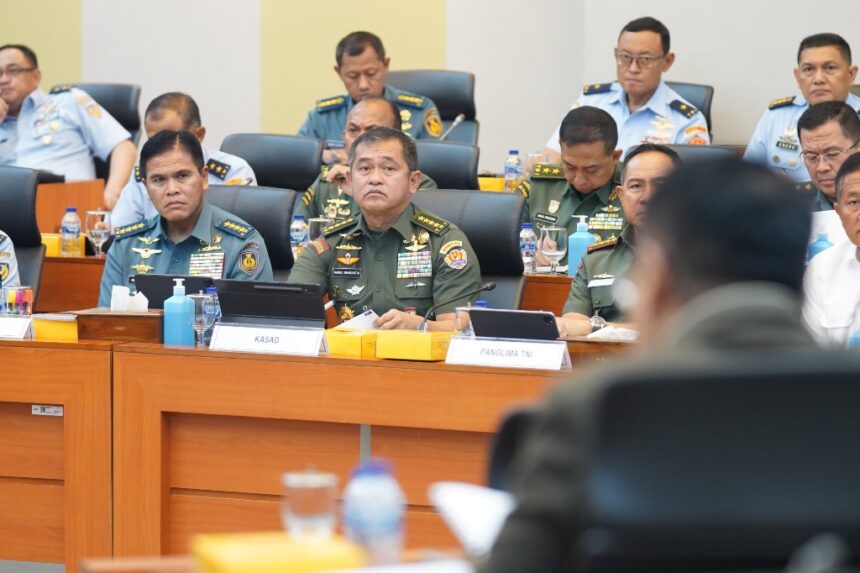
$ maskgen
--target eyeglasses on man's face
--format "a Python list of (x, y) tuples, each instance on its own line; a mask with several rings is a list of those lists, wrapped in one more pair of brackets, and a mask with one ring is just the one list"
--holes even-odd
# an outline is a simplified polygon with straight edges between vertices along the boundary
[(646, 69), (654, 67), (658, 61), (664, 58), (666, 54), (658, 55), (648, 55), (650, 54), (634, 55), (623, 51), (615, 50), (614, 54), (618, 65), (622, 67), (629, 67), (635, 61), (639, 68)]

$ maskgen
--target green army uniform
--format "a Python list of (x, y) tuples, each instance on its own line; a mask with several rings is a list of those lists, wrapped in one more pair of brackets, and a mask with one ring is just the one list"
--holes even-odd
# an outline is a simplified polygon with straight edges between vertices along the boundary
[[(361, 211), (350, 195), (344, 192), (342, 188), (336, 184), (328, 182), (325, 178), (332, 166), (323, 166), (320, 175), (305, 192), (302, 196), (301, 201), (295, 214), (302, 215), (307, 219), (321, 217), (332, 219), (336, 222), (355, 216)], [(418, 189), (437, 189), (438, 187), (435, 181), (423, 173)]]
[(577, 313), (591, 317), (596, 313), (608, 322), (618, 322), (622, 317), (620, 310), (616, 307), (613, 290), (616, 281), (626, 275), (633, 261), (635, 250), (633, 244), (635, 231), (631, 225), (625, 224), (619, 237), (598, 242), (589, 246), (571, 286), (569, 295), (563, 309), (563, 313)]
[(115, 229), (115, 240), (108, 253), (100, 286), (99, 307), (110, 307), (112, 286), (132, 286), (131, 281), (136, 274), (157, 274), (207, 276), (218, 278), (273, 281), (272, 269), (263, 237), (245, 221), (204, 201), (199, 218), (190, 236), (179, 244), (173, 243), (164, 230), (160, 215)]
[[(379, 316), (391, 309), (404, 310), (413, 306), (417, 314), (423, 316), (433, 304), (450, 300), (480, 287), (480, 267), (468, 239), (458, 227), (410, 203), (389, 229), (381, 233), (368, 230), (361, 214), (325, 228), (324, 237), (310, 243), (300, 256), (290, 274), (288, 282), (320, 285), (331, 296), (341, 322), (372, 308)], [(465, 298), (438, 308), (437, 314), (452, 313), (457, 306), (466, 305), (470, 300)]]
[[(528, 178), (516, 188), (526, 199), (523, 221), (532, 223), (539, 239), (542, 227), (555, 226), (567, 227), (569, 235), (575, 232), (580, 215), (588, 216), (588, 229), (600, 241), (618, 237), (625, 222), (623, 211), (615, 189), (619, 182), (620, 171), (617, 169), (610, 180), (603, 186), (587, 195), (580, 194), (566, 179), (561, 164), (537, 164)], [(560, 263), (566, 263), (566, 256)]]

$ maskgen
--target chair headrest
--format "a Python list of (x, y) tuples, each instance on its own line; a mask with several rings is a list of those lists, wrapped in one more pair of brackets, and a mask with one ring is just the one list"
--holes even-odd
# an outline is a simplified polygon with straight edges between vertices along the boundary
[(221, 150), (245, 159), (254, 171), (259, 185), (304, 192), (320, 174), (322, 162), (323, 142), (317, 138), (287, 135), (241, 133), (228, 135), (222, 143)]
[(41, 244), (41, 237), (36, 218), (36, 209), (35, 205), (38, 176), (38, 171), (20, 167), (0, 166), (0, 230), (11, 238), (16, 247), (24, 247), (37, 246)]

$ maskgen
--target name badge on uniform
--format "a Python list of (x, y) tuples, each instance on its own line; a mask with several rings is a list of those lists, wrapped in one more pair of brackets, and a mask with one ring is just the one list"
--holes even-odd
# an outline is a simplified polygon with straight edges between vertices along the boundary
[(357, 279), (361, 277), (361, 268), (340, 267), (336, 267), (332, 269), (332, 276), (340, 278), (348, 278)]
[(220, 279), (223, 275), (225, 256), (224, 252), (210, 251), (206, 252), (192, 253), (190, 258), (189, 267), (189, 275), (194, 276), (206, 276), (215, 279)]
[(405, 252), (398, 253), (398, 258), (396, 272), (396, 279), (432, 277), (432, 251), (419, 251), (417, 252)]
[(603, 274), (594, 276), (588, 284), (588, 288), (592, 288), (610, 286), (614, 284), (615, 279), (614, 275)]
[(556, 224), (558, 220), (558, 217), (539, 212), (535, 216), (535, 220), (539, 222), (546, 223), (552, 225)]

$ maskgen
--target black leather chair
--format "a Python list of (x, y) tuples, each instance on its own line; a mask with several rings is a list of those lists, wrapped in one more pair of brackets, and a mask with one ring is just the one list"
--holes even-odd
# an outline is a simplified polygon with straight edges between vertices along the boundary
[(629, 370), (624, 375), (610, 377), (604, 385), (584, 386), (580, 411), (572, 412), (581, 422), (584, 470), (583, 531), (571, 541), (575, 557), (569, 569), (588, 572), (663, 571), (782, 570), (788, 557), (800, 546), (822, 531), (838, 534), (847, 545), (855, 564), (860, 558), (860, 497), (856, 493), (860, 477), (860, 416), (856, 413), (860, 397), (860, 354), (806, 351), (685, 356), (656, 368)]
[(275, 280), (282, 281), (286, 279), (293, 264), (293, 259), (289, 231), (296, 195), (295, 191), (284, 189), (265, 187), (210, 185), (205, 197), (210, 203), (236, 215), (250, 224), (258, 230), (264, 239), (271, 262)]
[(737, 156), (735, 149), (731, 147), (718, 146), (698, 145), (672, 144), (667, 146), (676, 151), (683, 162), (688, 162), (733, 157)]
[(323, 142), (317, 138), (299, 136), (268, 134), (238, 133), (227, 136), (221, 146), (221, 151), (238, 156), (246, 160), (254, 171), (259, 185), (293, 190), (303, 193), (320, 174), (322, 162)]
[(487, 301), (490, 308), (519, 309), (525, 282), (519, 246), (519, 235), (524, 199), (521, 195), (489, 192), (439, 189), (419, 191), (412, 197), (415, 204), (455, 224), (462, 229), (468, 238), (478, 258), (481, 267), (482, 281), (494, 281), (497, 286), (493, 291), (483, 292), (479, 298)]
[(437, 184), (440, 189), (478, 189), (478, 173), (479, 148), (471, 145), (446, 141), (442, 142), (430, 140), (415, 140), (418, 152), (418, 165), (420, 170), (432, 178)]
[(505, 491), (509, 490), (511, 478), (512, 463), (517, 452), (521, 450), (524, 440), (532, 426), (539, 410), (537, 405), (531, 404), (517, 407), (507, 412), (497, 430), (490, 451), (490, 457), (487, 470), (487, 485), (492, 488)]
[(711, 107), (714, 94), (714, 87), (709, 85), (679, 82), (666, 81), (667, 85), (673, 89), (686, 100), (698, 108), (703, 114), (706, 120), (709, 132), (713, 132), (713, 126), (711, 118)]
[(477, 145), (479, 126), (476, 116), (474, 96), (475, 77), (473, 73), (445, 70), (406, 70), (388, 72), (387, 81), (392, 86), (431, 98), (437, 104), (443, 124), (443, 132), (449, 128), (455, 118), (462, 113), (466, 119), (447, 136), (446, 141), (454, 141)]
[(19, 271), (21, 285), (31, 286), (34, 290), (34, 307), (38, 295), (46, 248), (41, 243), (41, 236), (36, 219), (36, 209), (37, 171), (25, 168), (0, 166), (0, 231), (8, 235), (14, 244)]

